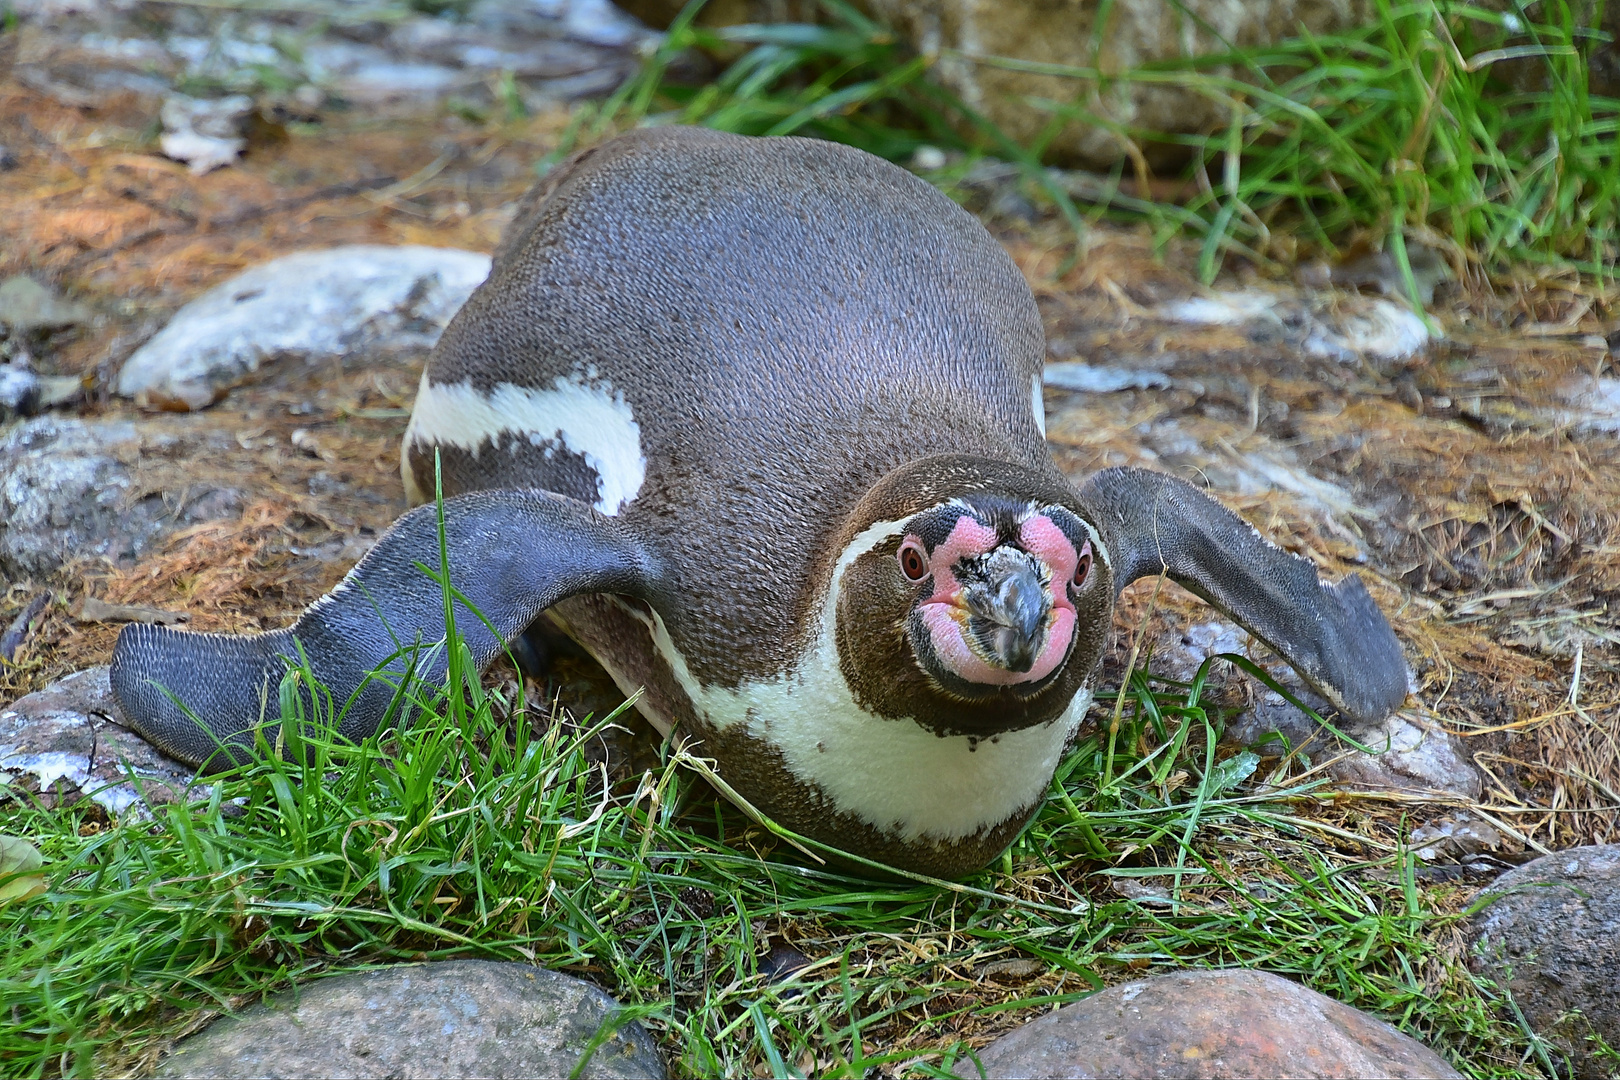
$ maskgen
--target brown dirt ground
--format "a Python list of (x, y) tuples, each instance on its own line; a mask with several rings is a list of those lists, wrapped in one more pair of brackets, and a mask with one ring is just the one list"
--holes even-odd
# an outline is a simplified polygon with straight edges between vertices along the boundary
[[(1054, 226), (992, 222), (1031, 281), (1060, 354), (1117, 364), (1174, 351), (1176, 378), (1201, 381), (1206, 392), (1137, 391), (1089, 397), (1048, 392), (1052, 451), (1073, 476), (1108, 464), (1147, 463), (1139, 433), (1170, 420), (1215, 457), (1280, 446), (1368, 508), (1347, 527), (1277, 493), (1227, 498), (1266, 533), (1333, 574), (1357, 569), (1395, 625), (1419, 676), (1421, 703), (1458, 735), (1487, 778), (1480, 806), (1535, 851), (1620, 838), (1620, 445), (1613, 436), (1582, 435), (1554, 419), (1560, 385), (1613, 362), (1588, 339), (1613, 330), (1611, 298), (1566, 277), (1467, 281), (1438, 303), (1449, 340), (1421, 359), (1380, 369), (1311, 359), (1229, 328), (1166, 327), (1140, 316), (1162, 293), (1191, 293), (1195, 253), (1173, 244), (1157, 259), (1145, 231), (1096, 227), (1087, 258), (1059, 278), (1067, 238)], [(562, 113), (478, 129), (452, 117), (374, 118), (340, 113), (308, 127), (262, 130), (242, 163), (198, 178), (154, 152), (147, 113), (131, 99), (84, 110), (0, 80), (0, 138), (21, 160), (0, 178), (0, 276), (29, 272), (95, 309), (96, 324), (55, 338), (40, 367), (85, 379), (84, 416), (134, 415), (135, 407), (107, 394), (108, 375), (183, 302), (246, 266), (298, 249), (352, 242), (415, 243), (491, 250), (511, 202), (568, 121)], [(193, 628), (241, 631), (282, 625), (342, 576), (363, 538), (385, 528), (404, 507), (396, 456), (418, 370), (409, 368), (326, 368), (266, 371), (202, 414), (142, 416), (173, 431), (228, 430), (241, 452), (204, 460), (142, 462), (145, 490), (182, 503), (188, 486), (223, 477), (252, 495), (239, 520), (196, 525), (135, 566), (74, 564), (53, 581), (14, 583), (0, 598), (0, 620), (8, 620), (45, 586), (60, 598), (12, 666), (0, 666), (0, 704), (108, 657), (117, 627), (72, 618), (82, 596), (189, 611)], [(1325, 796), (1300, 811), (1386, 846), (1407, 825), (1448, 808)], [(1199, 602), (1171, 586), (1149, 612), (1150, 587), (1125, 594), (1105, 682), (1117, 682), (1129, 635), (1142, 624), (1150, 637), (1204, 617)], [(1017, 998), (1037, 986), (985, 987), (985, 999)], [(973, 1032), (975, 1043), (1013, 1022), (1011, 1013)], [(292, 447), (296, 428), (315, 434), (318, 452)], [(1235, 267), (1237, 279), (1274, 272)]]

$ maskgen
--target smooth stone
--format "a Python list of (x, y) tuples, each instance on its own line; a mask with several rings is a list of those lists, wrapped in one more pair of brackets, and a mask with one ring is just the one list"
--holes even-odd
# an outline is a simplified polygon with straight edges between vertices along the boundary
[(1168, 388), (1173, 384), (1171, 378), (1163, 372), (1091, 365), (1077, 360), (1045, 364), (1042, 383), (1049, 388), (1078, 392), (1099, 393), (1116, 392), (1129, 389)]
[(1503, 874), (1480, 894), (1493, 899), (1469, 921), (1474, 954), (1469, 965), (1507, 989), (1533, 1029), (1568, 1058), (1574, 1075), (1585, 1080), (1616, 1076), (1617, 1064), (1612, 1057), (1599, 1059), (1589, 1036), (1596, 1036), (1611, 1047), (1620, 1048), (1620, 843), (1569, 849), (1539, 858)]
[(1152, 310), (1157, 319), (1184, 324), (1246, 328), (1265, 337), (1276, 336), (1307, 354), (1352, 364), (1366, 357), (1378, 360), (1399, 360), (1422, 352), (1435, 338), (1423, 319), (1404, 305), (1389, 300), (1336, 291), (1326, 294), (1331, 300), (1307, 292), (1281, 289), (1223, 291), (1164, 303)]
[(82, 380), (75, 376), (40, 376), (15, 358), (10, 364), (0, 364), (0, 423), (14, 415), (31, 416), (52, 407), (65, 404), (82, 394)]
[[(149, 807), (184, 800), (196, 770), (165, 756), (122, 724), (122, 715), (111, 692), (106, 665), (74, 673), (0, 710), (0, 788), (31, 777), (36, 791), (69, 803), (85, 796), (116, 816), (139, 804)], [(132, 770), (140, 787), (128, 777)]]
[(32, 415), (38, 411), (42, 393), (39, 377), (26, 366), (11, 364), (0, 365), (0, 421), (12, 414)]
[(88, 322), (92, 314), (84, 305), (62, 298), (51, 290), (26, 276), (16, 275), (0, 283), (0, 321), (14, 333), (25, 333), (40, 330), (56, 329)]
[(216, 168), (233, 163), (248, 144), (242, 133), (253, 107), (253, 99), (245, 95), (234, 95), (216, 100), (206, 100), (175, 94), (167, 98), (161, 107), (160, 116), (164, 130), (160, 138), (160, 147), (166, 157), (187, 163), (193, 175), (202, 175)]
[(193, 300), (125, 362), (116, 382), (117, 393), (161, 407), (193, 411), (208, 406), (267, 361), (298, 357), (309, 363), (357, 352), (426, 353), (473, 290), (489, 275), (490, 256), (473, 252), (418, 246), (351, 245), (324, 250), (301, 252), (252, 267)]
[(1403, 792), (1410, 795), (1477, 800), (1483, 788), (1479, 771), (1465, 758), (1457, 739), (1439, 726), (1415, 714), (1398, 712), (1371, 726), (1350, 733), (1377, 753), (1371, 754), (1356, 750), (1327, 769), (1342, 790)]
[[(159, 1077), (388, 1077), (562, 1077), (571, 1075), (587, 1045), (619, 1006), (613, 998), (585, 981), (529, 965), (478, 960), (461, 960), (419, 965), (402, 965), (310, 982), (219, 1021), (178, 1045), (159, 1067)], [(592, 1078), (663, 1078), (666, 1073), (653, 1041), (640, 1023), (624, 1023), (595, 1050), (580, 1075)]]
[(1458, 862), (1464, 863), (1477, 862), (1486, 857), (1502, 854), (1515, 855), (1523, 850), (1522, 842), (1504, 834), (1489, 824), (1463, 811), (1458, 811), (1412, 830), (1408, 841), (1415, 859), (1425, 863)]
[[(1342, 1077), (1461, 1077), (1460, 1073), (1434, 1052), (1386, 1023), (1274, 974), (1242, 969), (1177, 972), (1115, 986), (1028, 1023), (978, 1051), (984, 1077), (1092, 1078), (1096, 1077), (1147, 1078)], [(955, 1066), (958, 1077), (981, 1076), (970, 1059)]]
[(1572, 378), (1563, 388), (1562, 397), (1571, 407), (1567, 410), (1560, 410), (1552, 417), (1555, 421), (1573, 425), (1584, 434), (1597, 433), (1620, 434), (1620, 377), (1580, 375)]
[(44, 579), (72, 558), (99, 557), (122, 563), (141, 557), (175, 528), (240, 512), (241, 494), (228, 489), (196, 490), (177, 517), (156, 494), (137, 499), (136, 469), (143, 453), (186, 449), (166, 437), (145, 437), (135, 423), (121, 420), (91, 420), (44, 416), (22, 422), (0, 436), (0, 579)]

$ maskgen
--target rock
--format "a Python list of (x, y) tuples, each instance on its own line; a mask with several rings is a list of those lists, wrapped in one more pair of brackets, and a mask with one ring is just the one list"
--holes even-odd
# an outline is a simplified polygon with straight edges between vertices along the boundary
[(1280, 331), (1283, 339), (1308, 354), (1351, 364), (1364, 356), (1379, 360), (1396, 360), (1412, 356), (1427, 347), (1433, 336), (1421, 318), (1403, 305), (1388, 300), (1343, 293), (1301, 295), (1281, 290), (1216, 292), (1159, 305), (1153, 314), (1167, 321), (1204, 325), (1268, 324)]
[[(29, 26), (12, 73), (16, 80), (69, 106), (87, 108), (131, 92), (155, 104), (165, 101), (163, 151), (202, 172), (234, 160), (242, 148), (241, 102), (249, 96), (266, 113), (308, 119), (324, 103), (376, 106), (391, 102), (416, 109), (454, 93), (476, 109), (499, 96), (487, 83), (508, 72), (525, 100), (548, 103), (611, 90), (637, 69), (636, 49), (653, 35), (606, 0), (423, 0), (411, 5), (347, 5), (342, 18), (334, 20), (321, 4), (273, 12), (207, 6), (148, 11), (102, 0), (8, 0), (8, 6)], [(235, 95), (220, 102), (194, 100), (176, 92), (202, 85)], [(280, 47), (296, 38), (297, 48)]]
[[(1390, 1025), (1278, 976), (1249, 969), (1178, 972), (1115, 986), (1028, 1023), (978, 1051), (985, 1077), (1133, 1077), (1137, 1078), (1314, 1077), (1461, 1077), (1444, 1059)], [(979, 1075), (970, 1061), (957, 1065), (957, 1075), (971, 1078)]]
[(15, 275), (0, 283), (0, 320), (14, 335), (56, 329), (81, 324), (90, 320), (91, 314), (84, 305), (65, 299), (27, 276)]
[(187, 163), (192, 174), (199, 175), (235, 161), (247, 144), (242, 132), (253, 107), (253, 100), (245, 95), (233, 95), (219, 100), (202, 100), (180, 95), (172, 95), (163, 102), (160, 115), (164, 130), (160, 138), (160, 146), (165, 156)]
[(1426, 863), (1449, 862), (1471, 863), (1481, 856), (1503, 853), (1516, 854), (1523, 850), (1523, 844), (1515, 838), (1507, 837), (1491, 825), (1465, 812), (1459, 812), (1441, 818), (1412, 830), (1409, 840), (1415, 858)]
[(1571, 849), (1539, 858), (1502, 875), (1481, 894), (1496, 897), (1468, 923), (1474, 951), (1470, 967), (1507, 989), (1533, 1029), (1568, 1057), (1574, 1076), (1587, 1080), (1615, 1076), (1615, 1061), (1598, 1057), (1593, 1035), (1611, 1047), (1620, 1047), (1620, 843)]
[[(618, 1006), (610, 996), (580, 980), (526, 964), (460, 960), (420, 965), (404, 965), (315, 981), (229, 1017), (181, 1043), (157, 1070), (160, 1077), (560, 1077), (572, 1075), (583, 1050)], [(587, 1077), (665, 1077), (665, 1071), (652, 1040), (639, 1023), (625, 1023), (594, 1052), (579, 1075)]]
[(1364, 744), (1379, 752), (1372, 754), (1356, 751), (1329, 767), (1329, 774), (1345, 789), (1369, 791), (1393, 791), (1477, 800), (1482, 790), (1481, 777), (1473, 765), (1464, 758), (1456, 739), (1437, 725), (1414, 714), (1397, 712), (1378, 724), (1352, 733)]
[(25, 357), (14, 357), (10, 364), (0, 364), (0, 422), (14, 415), (31, 416), (47, 408), (66, 403), (77, 398), (82, 391), (82, 380), (73, 376), (40, 376), (29, 367)]
[[(70, 802), (87, 797), (115, 816), (142, 802), (151, 807), (184, 799), (196, 770), (166, 757), (121, 724), (122, 717), (111, 691), (106, 666), (75, 673), (0, 710), (0, 789), (22, 783), (34, 789), (43, 799)], [(131, 769), (140, 780), (140, 789), (127, 777)]]
[(117, 379), (117, 393), (163, 407), (195, 410), (208, 406), (266, 361), (295, 357), (311, 362), (359, 351), (428, 351), (472, 290), (488, 276), (490, 256), (466, 251), (415, 246), (354, 245), (292, 254), (249, 269), (192, 301), (126, 361)]
[(40, 378), (26, 366), (17, 364), (0, 365), (0, 420), (7, 419), (9, 415), (32, 415), (38, 411), (41, 395)]
[(1100, 393), (1115, 392), (1128, 389), (1167, 388), (1173, 384), (1171, 378), (1163, 372), (1091, 365), (1077, 360), (1046, 364), (1043, 373), (1043, 385), (1056, 389), (1079, 392)]
[(170, 511), (160, 496), (139, 497), (134, 474), (140, 457), (153, 440), (143, 440), (135, 424), (118, 420), (84, 420), (46, 416), (23, 422), (0, 437), (0, 576), (14, 580), (47, 577), (70, 558), (102, 556), (120, 563), (140, 557), (176, 527), (239, 513), (242, 496), (229, 489), (196, 490), (178, 516)]
[(1620, 434), (1620, 377), (1580, 375), (1573, 378), (1562, 388), (1561, 396), (1571, 407), (1567, 410), (1555, 410), (1551, 417), (1553, 421), (1572, 425), (1583, 434), (1597, 433)]

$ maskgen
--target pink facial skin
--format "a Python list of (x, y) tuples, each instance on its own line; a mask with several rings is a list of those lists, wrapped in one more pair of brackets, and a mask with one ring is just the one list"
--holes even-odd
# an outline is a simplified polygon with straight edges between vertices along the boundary
[[(1037, 682), (1049, 676), (1067, 657), (1078, 618), (1066, 586), (1075, 574), (1080, 557), (1062, 531), (1045, 515), (1035, 514), (1021, 525), (1019, 545), (1042, 562), (1048, 571), (1048, 595), (1051, 602), (1045, 646), (1028, 672), (1013, 672), (986, 662), (971, 649), (964, 635), (969, 613), (961, 599), (962, 588), (952, 570), (962, 557), (986, 554), (996, 546), (996, 531), (965, 515), (959, 519), (948, 537), (926, 558), (934, 586), (933, 593), (919, 605), (919, 613), (930, 634), (935, 655), (956, 676), (973, 684), (1003, 686)], [(909, 535), (903, 543), (926, 553), (917, 537)], [(1089, 542), (1083, 551), (1089, 555)]]

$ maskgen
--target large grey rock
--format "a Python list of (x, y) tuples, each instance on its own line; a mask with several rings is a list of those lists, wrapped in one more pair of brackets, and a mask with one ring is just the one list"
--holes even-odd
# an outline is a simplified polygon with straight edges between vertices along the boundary
[[(162, 1077), (562, 1077), (571, 1075), (586, 1047), (618, 1006), (609, 995), (581, 980), (524, 964), (464, 960), (430, 964), (397, 966), (308, 983), (221, 1021), (180, 1044), (158, 1070)], [(665, 1077), (665, 1071), (652, 1040), (637, 1022), (620, 1025), (594, 1052), (580, 1075), (594, 1078)]]
[(290, 255), (250, 268), (192, 301), (126, 361), (117, 379), (117, 393), (169, 408), (202, 409), (268, 361), (291, 357), (313, 362), (358, 351), (423, 352), (431, 348), (452, 316), (489, 273), (490, 257), (474, 252), (416, 246), (353, 245)]
[(1502, 875), (1483, 892), (1495, 898), (1469, 922), (1474, 951), (1471, 966), (1508, 990), (1533, 1029), (1569, 1057), (1575, 1075), (1586, 1080), (1614, 1076), (1620, 1069), (1612, 1058), (1600, 1059), (1590, 1038), (1595, 1035), (1612, 1048), (1620, 1048), (1620, 843), (1571, 849), (1531, 861)]
[[(1239, 969), (1171, 973), (1110, 988), (1030, 1022), (978, 1051), (985, 1077), (1091, 1078), (1362, 1077), (1461, 1077), (1444, 1059), (1388, 1024), (1285, 979), (1263, 972)], [(980, 1076), (969, 1060), (956, 1066), (959, 1077)]]
[(134, 423), (118, 420), (97, 421), (45, 416), (20, 423), (0, 437), (0, 578), (45, 578), (70, 558), (103, 556), (117, 562), (138, 558), (152, 548), (166, 533), (181, 525), (227, 516), (240, 507), (240, 496), (231, 490), (196, 490), (177, 516), (157, 496), (142, 498), (135, 478), (142, 454), (152, 448)]
[(111, 691), (107, 667), (102, 666), (75, 673), (0, 710), (0, 790), (17, 784), (31, 789), (45, 802), (72, 802), (85, 796), (115, 815), (143, 802), (148, 807), (182, 800), (190, 788), (196, 770), (166, 757), (122, 725), (122, 717)]

